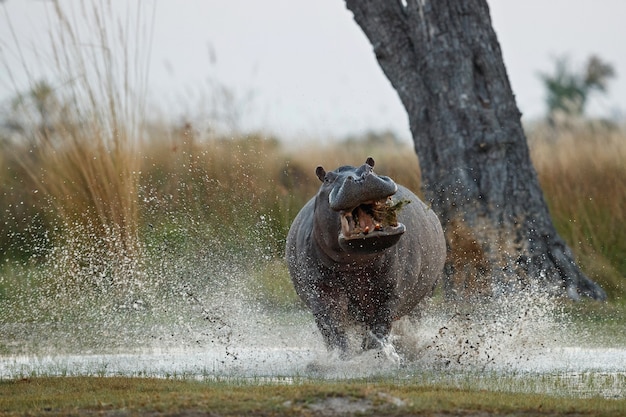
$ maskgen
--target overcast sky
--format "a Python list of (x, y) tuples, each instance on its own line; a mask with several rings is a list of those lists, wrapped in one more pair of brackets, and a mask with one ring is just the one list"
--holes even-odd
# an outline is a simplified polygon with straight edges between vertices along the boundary
[[(372, 129), (392, 129), (402, 136), (409, 138), (407, 117), (396, 94), (375, 61), (371, 47), (342, 0), (144, 0), (142, 20), (148, 22), (154, 6), (154, 27), (149, 74), (148, 100), (154, 116), (180, 121), (184, 116), (201, 120), (209, 110), (211, 98), (217, 96), (216, 85), (224, 86), (234, 94), (234, 110), (226, 109), (243, 129), (264, 129), (286, 138), (302, 137), (315, 138), (336, 137)], [(501, 45), (506, 66), (518, 104), (526, 119), (540, 117), (545, 111), (542, 85), (537, 72), (553, 70), (555, 57), (568, 56), (574, 66), (581, 66), (589, 54), (595, 54), (614, 65), (618, 77), (610, 83), (610, 94), (593, 102), (591, 111), (609, 117), (617, 117), (626, 113), (626, 0), (528, 0), (521, 2), (506, 0), (489, 0), (492, 20)], [(0, 67), (0, 98), (4, 103), (25, 83), (23, 66), (14, 47), (17, 39), (32, 77), (47, 76), (51, 63), (42, 61), (48, 30), (45, 10), (50, 2), (39, 0), (8, 0), (0, 5), (0, 43), (3, 63)], [(122, 10), (129, 6), (128, 0), (111, 0), (117, 9)], [(79, 0), (61, 0), (62, 4), (80, 4)], [(36, 49), (38, 59), (29, 56)]]

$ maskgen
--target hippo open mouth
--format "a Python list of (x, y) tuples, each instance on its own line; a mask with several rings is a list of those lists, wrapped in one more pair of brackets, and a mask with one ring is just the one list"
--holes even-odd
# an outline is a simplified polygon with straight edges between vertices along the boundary
[(407, 200), (394, 202), (391, 197), (363, 203), (352, 209), (341, 211), (341, 232), (339, 236), (340, 247), (347, 252), (373, 252), (385, 249), (396, 244), (406, 229), (404, 225), (397, 221), (397, 212), (411, 201)]

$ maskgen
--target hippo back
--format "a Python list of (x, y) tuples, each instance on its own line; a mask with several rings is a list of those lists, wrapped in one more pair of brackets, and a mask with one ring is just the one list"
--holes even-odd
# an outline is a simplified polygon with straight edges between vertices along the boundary
[(439, 220), (435, 213), (413, 193), (405, 187), (399, 185), (398, 191), (394, 197), (412, 201), (398, 213), (398, 220), (405, 225), (406, 231), (397, 244), (388, 250), (394, 252), (392, 258), (396, 264), (398, 297), (395, 319), (407, 314), (424, 298), (431, 295), (441, 275), (446, 255), (446, 246), (442, 228)]

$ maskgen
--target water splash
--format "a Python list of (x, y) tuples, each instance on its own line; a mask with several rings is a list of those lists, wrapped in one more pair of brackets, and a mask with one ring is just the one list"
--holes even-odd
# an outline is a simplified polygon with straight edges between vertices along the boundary
[(546, 350), (562, 345), (567, 336), (570, 320), (557, 301), (542, 291), (530, 290), (526, 292), (468, 303), (446, 303), (427, 301), (421, 308), (423, 312), (419, 318), (410, 317), (402, 319), (396, 326), (398, 343), (404, 355), (414, 360), (422, 362), (435, 369), (522, 369), (524, 361), (531, 364)]
[[(537, 289), (478, 303), (466, 304), (432, 300), (421, 303), (416, 314), (395, 323), (389, 341), (383, 348), (340, 358), (338, 354), (327, 352), (309, 312), (295, 304), (286, 307), (265, 299), (264, 290), (253, 278), (264, 268), (269, 276), (281, 274), (274, 270), (279, 263), (261, 246), (247, 255), (192, 222), (190, 227), (178, 225), (165, 237), (141, 248), (140, 256), (111, 251), (116, 236), (111, 235), (109, 245), (89, 243), (72, 236), (87, 236), (90, 230), (80, 230), (47, 254), (45, 263), (14, 268), (1, 279), (12, 284), (0, 306), (0, 379), (36, 375), (113, 375), (210, 378), (250, 378), (260, 381), (275, 378), (392, 378), (403, 381), (419, 378), (459, 386), (469, 380), (480, 386), (485, 375), (498, 375), (499, 382), (523, 375), (540, 375), (545, 380), (557, 375), (571, 385), (570, 392), (577, 392), (577, 384), (604, 378), (602, 395), (619, 396), (626, 384), (626, 351), (623, 346), (585, 347), (572, 334), (571, 321), (558, 302)], [(505, 388), (530, 391), (534, 390), (519, 378)]]

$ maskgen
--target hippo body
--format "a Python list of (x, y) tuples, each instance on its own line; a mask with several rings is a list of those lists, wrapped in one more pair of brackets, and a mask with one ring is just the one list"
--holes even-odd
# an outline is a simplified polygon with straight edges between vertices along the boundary
[[(411, 312), (421, 300), (431, 294), (441, 274), (446, 254), (446, 248), (442, 227), (435, 213), (407, 188), (396, 184), (389, 178), (373, 173), (374, 160), (370, 158), (360, 167), (345, 166), (327, 173), (321, 166), (316, 169), (317, 176), (323, 183), (317, 195), (304, 206), (294, 220), (287, 237), (286, 254), (290, 275), (296, 291), (311, 311), (328, 348), (346, 352), (348, 345), (347, 330), (355, 327), (361, 331), (363, 349), (377, 348), (387, 341), (393, 321)], [(398, 209), (400, 203), (407, 205)]]

